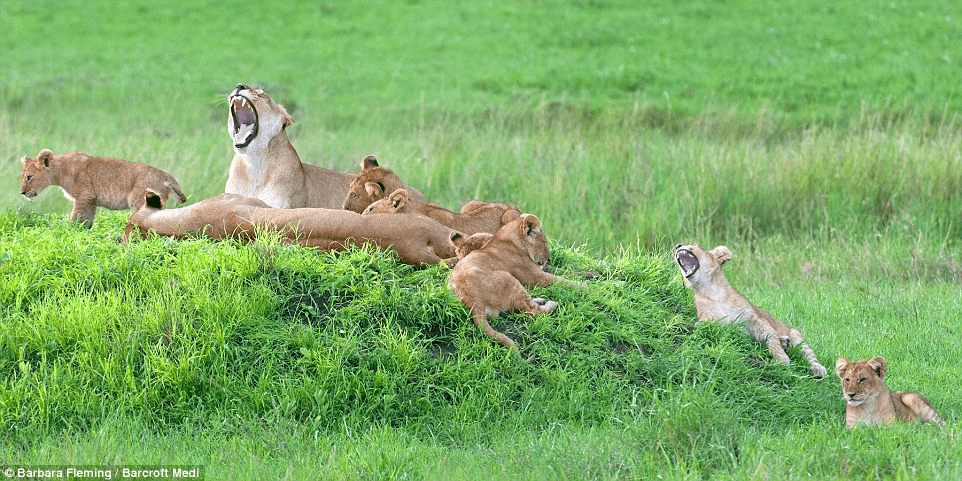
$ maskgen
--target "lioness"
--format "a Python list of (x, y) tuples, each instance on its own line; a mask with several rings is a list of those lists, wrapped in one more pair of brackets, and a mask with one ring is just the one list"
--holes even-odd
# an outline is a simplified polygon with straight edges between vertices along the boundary
[(409, 193), (404, 189), (397, 189), (388, 196), (371, 203), (362, 213), (366, 215), (376, 214), (413, 213), (427, 216), (448, 227), (467, 235), (479, 233), (495, 233), (504, 224), (520, 216), (521, 212), (513, 204), (495, 203), (483, 203), (479, 205), (475, 205), (466, 213), (455, 213), (436, 204), (430, 204), (409, 199)]
[(124, 209), (139, 210), (144, 204), (144, 189), (152, 189), (165, 203), (170, 193), (175, 194), (180, 202), (186, 201), (186, 197), (173, 177), (165, 171), (149, 165), (114, 158), (92, 157), (79, 151), (58, 155), (45, 148), (34, 158), (22, 157), (23, 167), (21, 178), (21, 194), (30, 199), (36, 197), (42, 189), (50, 185), (60, 185), (66, 198), (72, 201), (73, 205), (69, 220), (82, 222), (86, 227), (92, 226), (97, 206), (115, 210)]
[(392, 171), (380, 166), (372, 154), (363, 159), (360, 165), (361, 169), (358, 175), (351, 181), (347, 195), (343, 202), (343, 209), (361, 213), (373, 202), (385, 197), (386, 192), (393, 192), (398, 189), (404, 189), (408, 191), (410, 199), (421, 202), (427, 202), (425, 197), (419, 191), (402, 183)]
[(544, 286), (560, 282), (583, 289), (585, 285), (544, 272), (544, 266), (550, 258), (546, 238), (538, 218), (534, 215), (524, 214), (501, 227), (495, 234), (485, 241), (486, 234), (476, 234), (466, 239), (483, 242), (480, 248), (471, 241), (469, 251), (454, 267), (449, 278), (449, 286), (464, 305), (470, 309), (475, 323), (486, 335), (496, 340), (502, 345), (510, 348), (520, 356), (520, 352), (514, 341), (506, 335), (492, 328), (487, 321), (488, 316), (497, 316), (502, 310), (519, 310), (532, 314), (548, 313), (558, 306), (557, 302), (531, 297), (525, 287)]
[(401, 214), (390, 216), (364, 216), (357, 213), (339, 209), (302, 208), (298, 209), (258, 209), (253, 212), (251, 220), (258, 228), (277, 232), (292, 242), (305, 247), (312, 247), (324, 250), (342, 250), (351, 245), (371, 244), (383, 251), (393, 251), (402, 262), (417, 266), (437, 265), (443, 261), (449, 267), (457, 263), (455, 247), (451, 240), (454, 231), (425, 216), (413, 214)]
[(869, 360), (861, 360), (851, 363), (847, 358), (839, 358), (836, 363), (836, 371), (841, 381), (843, 396), (846, 401), (846, 425), (851, 428), (860, 423), (867, 425), (891, 424), (894, 420), (905, 421), (917, 420), (923, 423), (931, 421), (944, 426), (943, 421), (924, 397), (914, 392), (899, 391), (893, 392), (889, 391), (884, 382), (884, 378), (887, 366), (886, 360), (879, 356)]
[(769, 350), (777, 361), (788, 364), (789, 358), (785, 350), (798, 345), (809, 362), (812, 374), (817, 377), (823, 377), (827, 371), (818, 361), (814, 353), (805, 342), (799, 331), (790, 328), (762, 309), (754, 305), (730, 286), (721, 269), (721, 265), (732, 258), (731, 252), (724, 246), (719, 246), (711, 251), (707, 251), (695, 245), (679, 245), (675, 247), (674, 255), (683, 276), (684, 285), (694, 290), (694, 299), (698, 320), (718, 319), (723, 323), (744, 321), (746, 330), (756, 341), (767, 344)]
[(228, 131), (234, 145), (235, 155), (232, 160), (225, 192), (261, 199), (272, 207), (283, 208), (313, 207), (340, 208), (355, 175), (302, 163), (297, 153), (291, 144), (285, 130), (294, 121), (285, 109), (273, 101), (264, 90), (250, 88), (239, 83), (228, 97), (229, 110)]
[(235, 238), (242, 240), (251, 240), (256, 237), (255, 229), (249, 218), (255, 209), (271, 207), (261, 200), (236, 194), (225, 193), (199, 202), (186, 207), (165, 209), (163, 200), (154, 190), (148, 189), (144, 193), (144, 206), (129, 217), (127, 225), (121, 238), (121, 242), (127, 242), (134, 233), (143, 236), (150, 232), (160, 235), (179, 239), (194, 236), (202, 236), (215, 239)]

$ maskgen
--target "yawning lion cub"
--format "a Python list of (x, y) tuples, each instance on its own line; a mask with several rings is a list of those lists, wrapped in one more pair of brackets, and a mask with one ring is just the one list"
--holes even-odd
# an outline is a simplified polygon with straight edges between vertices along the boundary
[(723, 323), (744, 321), (748, 333), (757, 341), (767, 344), (769, 350), (776, 360), (786, 364), (790, 362), (785, 350), (798, 345), (811, 365), (811, 373), (817, 377), (823, 377), (826, 373), (826, 368), (819, 363), (814, 353), (805, 342), (799, 331), (790, 328), (762, 309), (754, 305), (730, 286), (721, 269), (721, 265), (732, 258), (731, 252), (724, 246), (719, 246), (711, 251), (707, 251), (695, 245), (676, 245), (675, 250), (675, 257), (683, 276), (685, 285), (694, 290), (694, 299), (698, 320), (718, 319)]

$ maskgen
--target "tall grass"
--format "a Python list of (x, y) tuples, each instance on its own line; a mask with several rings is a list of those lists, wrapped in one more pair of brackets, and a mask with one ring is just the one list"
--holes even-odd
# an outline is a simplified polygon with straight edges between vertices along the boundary
[[(962, 279), (960, 176), (959, 6), (935, 2), (835, 5), (757, 2), (639, 5), (634, 2), (424, 2), (203, 4), (14, 1), (0, 3), (4, 74), (0, 84), (0, 334), (0, 464), (199, 464), (214, 479), (529, 479), (955, 479), (962, 471), (957, 419), (959, 283)], [(495, 320), (536, 362), (525, 366), (479, 332), (446, 286), (446, 273), (437, 267), (418, 271), (366, 249), (330, 256), (266, 240), (253, 245), (155, 239), (124, 245), (115, 243), (128, 213), (102, 211), (90, 231), (64, 221), (69, 204), (53, 187), (31, 203), (18, 194), (19, 157), (47, 148), (144, 161), (173, 173), (193, 202), (222, 192), (232, 151), (225, 134), (226, 93), (238, 82), (261, 86), (292, 113), (291, 139), (303, 161), (350, 172), (369, 153), (432, 199), (454, 210), (467, 199), (513, 202), (543, 219), (557, 270), (599, 272), (586, 293), (555, 286), (533, 291), (562, 305), (547, 317), (504, 314)], [(836, 358), (887, 357), (890, 388), (918, 391), (930, 399), (948, 425), (846, 430), (836, 378), (812, 379), (795, 351), (791, 367), (779, 366), (735, 328), (693, 324), (693, 304), (667, 251), (680, 241), (729, 245), (735, 256), (725, 269), (733, 285), (756, 303), (801, 331), (826, 367)]]

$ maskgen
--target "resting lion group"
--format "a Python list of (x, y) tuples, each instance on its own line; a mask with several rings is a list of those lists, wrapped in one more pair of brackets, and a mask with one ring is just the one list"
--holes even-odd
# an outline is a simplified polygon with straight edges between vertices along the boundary
[[(476, 327), (521, 358), (520, 349), (513, 339), (491, 327), (487, 320), (503, 311), (522, 311), (533, 315), (553, 312), (557, 302), (529, 296), (527, 289), (556, 283), (584, 291), (587, 283), (562, 278), (545, 271), (551, 254), (539, 219), (510, 203), (469, 200), (456, 213), (430, 201), (415, 188), (402, 182), (394, 172), (381, 166), (373, 155), (361, 160), (359, 174), (340, 172), (302, 162), (284, 130), (294, 122), (291, 116), (264, 91), (239, 84), (227, 96), (228, 112), (227, 131), (234, 149), (224, 193), (186, 206), (166, 208), (171, 194), (182, 204), (188, 201), (176, 180), (168, 173), (147, 164), (74, 152), (58, 155), (44, 148), (35, 158), (24, 157), (20, 192), (30, 200), (48, 185), (58, 185), (73, 203), (69, 219), (91, 227), (98, 207), (133, 210), (120, 239), (124, 243), (148, 235), (253, 241), (265, 232), (279, 237), (282, 241), (313, 249), (337, 251), (364, 244), (395, 255), (402, 262), (418, 266), (441, 265), (451, 269), (448, 286), (470, 312)], [(749, 336), (767, 346), (774, 360), (787, 364), (796, 346), (807, 361), (812, 375), (821, 379), (827, 372), (800, 333), (749, 301), (730, 286), (720, 267), (733, 256), (724, 245), (708, 251), (697, 245), (677, 245), (673, 253), (685, 286), (693, 290), (697, 322), (740, 323)], [(836, 367), (846, 403), (846, 425), (883, 424), (896, 420), (944, 423), (924, 396), (908, 392), (889, 392), (883, 381), (887, 365), (883, 357), (865, 361), (837, 360)]]

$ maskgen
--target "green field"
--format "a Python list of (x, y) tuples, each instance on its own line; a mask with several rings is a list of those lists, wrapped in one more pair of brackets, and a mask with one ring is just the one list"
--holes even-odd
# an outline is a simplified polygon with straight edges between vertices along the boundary
[[(817, 4), (805, 2), (446, 2), (442, 1), (278, 3), (16, 1), (0, 3), (0, 135), (0, 351), (0, 466), (200, 466), (207, 479), (950, 479), (962, 477), (958, 421), (962, 307), (962, 6), (930, 1)], [(127, 245), (116, 243), (129, 213), (101, 210), (90, 231), (65, 222), (70, 204), (54, 186), (29, 203), (19, 192), (20, 159), (46, 148), (148, 162), (175, 175), (192, 203), (222, 192), (233, 150), (226, 134), (226, 94), (239, 82), (264, 88), (295, 117), (288, 133), (303, 161), (354, 173), (369, 153), (431, 199), (455, 210), (468, 199), (511, 202), (542, 218), (557, 270), (599, 272), (585, 293), (558, 286), (536, 291), (562, 306), (547, 316), (502, 315), (493, 324), (510, 332), (535, 362), (525, 366), (479, 332), (446, 286), (446, 270), (416, 270), (364, 249), (334, 257), (265, 240), (254, 245), (152, 239)], [(887, 357), (890, 388), (924, 393), (947, 423), (847, 430), (837, 378), (810, 378), (800, 352), (783, 368), (733, 328), (694, 324), (694, 308), (669, 253), (677, 242), (728, 245), (735, 257), (725, 268), (731, 283), (757, 304), (801, 330), (830, 372), (836, 358)]]

